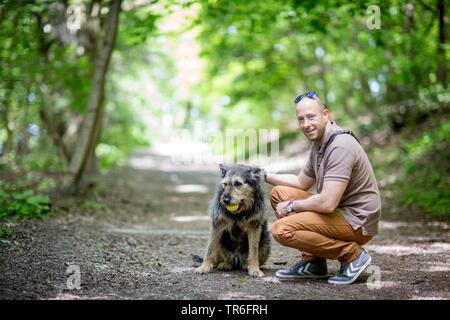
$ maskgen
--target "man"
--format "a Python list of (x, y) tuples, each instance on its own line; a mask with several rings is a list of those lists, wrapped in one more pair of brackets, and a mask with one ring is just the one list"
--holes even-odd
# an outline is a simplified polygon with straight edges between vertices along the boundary
[[(321, 278), (328, 277), (326, 259), (338, 260), (342, 263), (339, 273), (328, 279), (329, 284), (352, 284), (371, 262), (371, 257), (361, 246), (369, 241), (378, 232), (378, 223), (381, 213), (381, 199), (372, 167), (363, 149), (356, 138), (349, 132), (333, 135), (341, 130), (335, 122), (328, 120), (328, 109), (314, 91), (299, 96), (295, 101), (297, 119), (301, 130), (309, 140), (314, 142), (307, 164), (298, 176), (285, 174), (267, 174), (266, 181), (275, 186), (271, 192), (271, 203), (278, 219), (272, 224), (271, 231), (275, 240), (281, 244), (302, 251), (302, 259), (289, 269), (277, 271), (276, 275), (281, 278)], [(317, 194), (306, 192), (316, 184)]]

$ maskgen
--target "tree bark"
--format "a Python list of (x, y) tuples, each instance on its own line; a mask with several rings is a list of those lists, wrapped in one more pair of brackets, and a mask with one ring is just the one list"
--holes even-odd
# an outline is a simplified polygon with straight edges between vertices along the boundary
[(13, 133), (9, 126), (9, 103), (7, 103), (4, 107), (4, 109), (1, 114), (2, 118), (2, 121), (6, 130), (6, 138), (2, 146), (1, 152), (0, 153), (0, 157), (6, 157), (9, 152), (12, 148), (13, 138)]
[(63, 142), (61, 137), (52, 124), (46, 112), (43, 107), (39, 109), (39, 114), (42, 122), (48, 133), (49, 133), (53, 140), (56, 146), (61, 159), (63, 163), (63, 167), (67, 167), (67, 164), (70, 163), (70, 154), (65, 145)]
[(445, 5), (444, 0), (438, 0), (438, 5), (439, 24), (438, 47), (438, 56), (440, 60), (440, 63), (438, 67), (437, 73), (437, 77), (444, 87), (447, 88), (447, 70), (445, 46), (446, 42), (446, 36)]
[(63, 191), (74, 194), (81, 193), (87, 184), (82, 182), (86, 171), (93, 158), (96, 145), (100, 134), (104, 111), (103, 95), (105, 82), (105, 77), (108, 67), (115, 42), (117, 32), (120, 9), (122, 0), (112, 0), (110, 7), (110, 13), (108, 19), (107, 28), (104, 42), (96, 58), (94, 70), (92, 87), (88, 99), (85, 116), (71, 160), (67, 171), (63, 180)]

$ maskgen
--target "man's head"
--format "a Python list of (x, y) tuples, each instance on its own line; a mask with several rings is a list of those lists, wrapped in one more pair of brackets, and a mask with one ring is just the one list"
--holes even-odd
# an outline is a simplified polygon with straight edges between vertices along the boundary
[(326, 109), (325, 103), (314, 93), (310, 93), (300, 96), (296, 100), (297, 104), (296, 109), (297, 120), (302, 131), (309, 140), (321, 145), (322, 145), (326, 130), (329, 124), (328, 117), (328, 109)]

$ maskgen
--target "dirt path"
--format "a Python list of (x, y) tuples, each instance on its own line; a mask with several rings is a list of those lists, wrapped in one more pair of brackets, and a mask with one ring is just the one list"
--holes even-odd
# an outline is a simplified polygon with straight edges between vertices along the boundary
[[(281, 246), (273, 241), (272, 255), (263, 269), (265, 276), (261, 278), (251, 278), (243, 271), (221, 272), (215, 271), (207, 275), (194, 275), (191, 254), (203, 255), (208, 236), (209, 223), (207, 208), (218, 179), (217, 165), (194, 166), (174, 164), (169, 157), (155, 154), (148, 149), (136, 154), (130, 166), (102, 176), (99, 190), (94, 191), (89, 200), (67, 199), (56, 204), (59, 213), (43, 220), (27, 220), (14, 227), (12, 237), (5, 243), (0, 243), (0, 299), (450, 299), (450, 266), (449, 221), (431, 221), (427, 216), (412, 216), (385, 205), (379, 235), (365, 246), (373, 258), (372, 267), (361, 276), (355, 284), (343, 287), (330, 285), (325, 280), (281, 281), (274, 276), (277, 269), (290, 266), (299, 259), (299, 252)], [(68, 280), (76, 279), (72, 265), (80, 270), (80, 289), (68, 289)], [(340, 268), (337, 261), (328, 261), (329, 273), (335, 273)], [(269, 210), (269, 224), (274, 221), (274, 213)]]

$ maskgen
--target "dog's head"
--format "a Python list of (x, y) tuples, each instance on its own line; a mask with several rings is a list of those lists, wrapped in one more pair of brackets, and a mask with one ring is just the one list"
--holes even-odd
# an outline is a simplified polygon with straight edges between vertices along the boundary
[(243, 165), (227, 165), (221, 164), (220, 167), (222, 179), (219, 184), (220, 202), (226, 209), (228, 213), (235, 214), (248, 211), (253, 207), (255, 200), (255, 195), (261, 188), (261, 186), (264, 182), (264, 170), (258, 167), (254, 167)]

